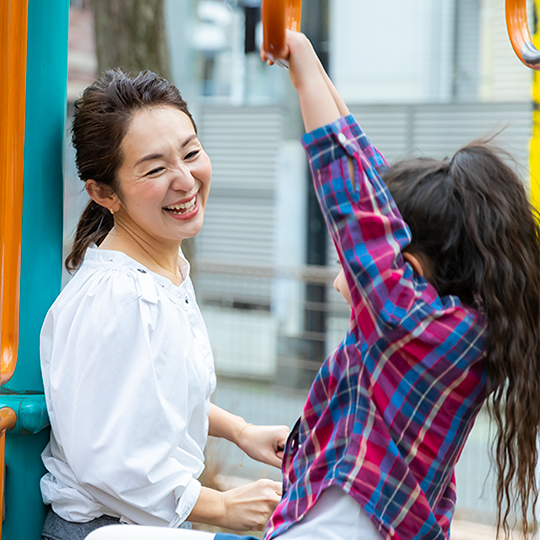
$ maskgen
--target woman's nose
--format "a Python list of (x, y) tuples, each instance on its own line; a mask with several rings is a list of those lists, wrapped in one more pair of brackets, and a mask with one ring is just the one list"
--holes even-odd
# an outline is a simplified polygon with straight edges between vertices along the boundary
[(184, 165), (181, 165), (175, 169), (174, 175), (171, 184), (171, 189), (178, 191), (184, 191), (188, 192), (192, 190), (195, 184), (195, 179), (190, 169)]

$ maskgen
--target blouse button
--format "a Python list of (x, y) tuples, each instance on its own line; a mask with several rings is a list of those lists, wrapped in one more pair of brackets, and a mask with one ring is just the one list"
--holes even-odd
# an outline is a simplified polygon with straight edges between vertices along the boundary
[(188, 304), (189, 304), (189, 301), (187, 297), (185, 299), (185, 303)]
[(347, 138), (344, 134), (340, 132), (338, 136), (338, 139), (340, 143), (345, 144), (347, 143)]

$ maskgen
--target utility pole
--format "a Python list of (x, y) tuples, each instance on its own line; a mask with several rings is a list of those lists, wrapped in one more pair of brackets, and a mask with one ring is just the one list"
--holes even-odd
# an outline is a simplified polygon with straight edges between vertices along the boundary
[[(319, 363), (323, 362), (326, 356), (327, 302), (327, 285), (311, 284), (307, 283), (306, 288), (306, 300), (304, 312), (304, 325), (308, 344), (308, 360)], [(314, 190), (310, 172), (308, 169), (307, 210), (307, 246), (306, 261), (308, 265), (316, 265), (325, 266), (327, 262), (327, 235), (325, 222)], [(329, 40), (329, 0), (309, 0), (309, 8), (305, 4), (302, 16), (302, 29), (311, 41), (324, 67), (328, 72), (329, 64), (328, 44)], [(310, 384), (315, 374), (311, 370), (304, 375), (302, 383)]]

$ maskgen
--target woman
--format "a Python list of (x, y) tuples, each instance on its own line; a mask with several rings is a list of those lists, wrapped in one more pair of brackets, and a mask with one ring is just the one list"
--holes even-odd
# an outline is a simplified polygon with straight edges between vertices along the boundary
[(242, 530), (263, 529), (280, 496), (280, 484), (266, 480), (221, 493), (202, 487), (197, 479), (204, 467), (203, 452), (208, 434), (232, 441), (254, 459), (279, 467), (288, 427), (257, 427), (209, 403), (216, 384), (211, 349), (189, 276), (189, 265), (180, 252), (182, 240), (196, 236), (202, 225), (211, 182), (211, 163), (197, 136), (195, 124), (177, 88), (149, 71), (132, 78), (119, 71), (110, 71), (86, 91), (74, 107), (73, 140), (79, 174), (91, 199), (79, 222), (73, 248), (66, 262), (67, 269), (78, 271), (48, 312), (41, 334), (41, 362), (52, 433), (42, 457), (48, 472), (41, 481), (43, 500), (52, 507), (44, 527), (43, 538), (56, 540), (85, 538), (93, 529), (117, 522), (178, 528), (189, 527), (188, 520)]

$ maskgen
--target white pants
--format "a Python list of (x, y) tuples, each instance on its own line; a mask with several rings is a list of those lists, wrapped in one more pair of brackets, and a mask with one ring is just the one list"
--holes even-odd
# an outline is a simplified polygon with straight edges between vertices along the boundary
[(280, 536), (278, 540), (382, 540), (382, 536), (359, 504), (339, 487), (332, 486), (323, 492), (316, 503), (303, 519)]
[[(333, 486), (325, 490), (315, 505), (310, 510), (302, 521), (294, 525), (287, 531), (279, 536), (279, 540), (381, 540), (382, 536), (357, 502), (340, 488)], [(215, 535), (211, 533), (187, 530), (121, 525), (114, 525), (97, 529), (88, 536), (86, 540), (213, 540)]]
[(87, 540), (214, 540), (215, 533), (209, 533), (184, 529), (172, 529), (161, 527), (150, 527), (134, 525), (113, 525), (100, 528), (96, 530), (87, 536)]

